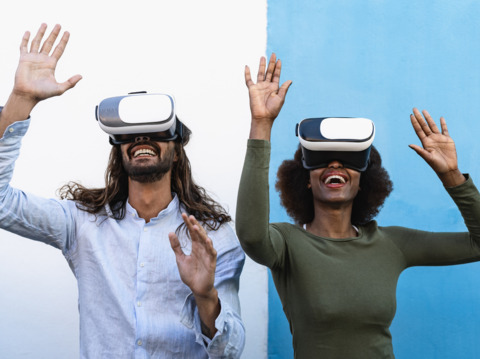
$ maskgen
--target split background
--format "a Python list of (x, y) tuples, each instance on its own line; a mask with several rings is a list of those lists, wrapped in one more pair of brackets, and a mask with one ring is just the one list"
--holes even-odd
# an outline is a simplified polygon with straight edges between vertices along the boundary
[[(56, 71), (59, 81), (79, 72), (84, 77), (77, 87), (60, 97), (43, 102), (33, 111), (31, 127), (25, 139), (12, 184), (26, 191), (52, 198), (61, 185), (73, 179), (89, 186), (102, 186), (110, 145), (95, 121), (94, 107), (103, 98), (141, 90), (172, 93), (176, 98), (179, 116), (193, 131), (193, 140), (187, 147), (195, 178), (235, 215), (237, 189), (249, 130), (248, 96), (242, 73), (247, 63), (256, 72), (259, 57), (275, 51), (284, 64), (282, 79), (294, 81), (273, 132), (271, 171), (271, 221), (289, 221), (273, 188), (277, 168), (283, 159), (291, 157), (296, 147), (295, 124), (303, 118), (318, 116), (350, 116), (371, 118), (377, 125), (376, 145), (396, 187), (377, 220), (382, 225), (399, 225), (434, 231), (464, 231), (463, 221), (435, 175), (407, 145), (418, 142), (408, 120), (413, 106), (429, 110), (435, 119), (444, 116), (457, 146), (460, 168), (480, 184), (479, 145), (476, 134), (480, 134), (479, 108), (480, 76), (480, 32), (477, 24), (480, 13), (480, 3), (473, 0), (446, 1), (318, 0), (299, 1), (275, 0), (140, 1), (86, 1), (81, 4), (57, 0), (33, 1), (15, 1), (2, 5), (0, 28), (0, 104), (5, 102), (12, 87), (20, 40), (25, 30), (35, 32), (42, 21), (51, 29), (56, 22), (72, 33), (70, 43)], [(76, 281), (59, 250), (0, 231), (0, 358), (74, 358), (78, 356), (78, 321)], [(480, 264), (462, 266), (408, 269), (399, 280), (397, 315), (391, 327), (396, 358), (480, 358), (480, 348), (477, 344), (480, 333)], [(244, 358), (292, 359), (291, 335), (268, 271), (248, 259), (241, 280), (242, 314), (248, 331)]]

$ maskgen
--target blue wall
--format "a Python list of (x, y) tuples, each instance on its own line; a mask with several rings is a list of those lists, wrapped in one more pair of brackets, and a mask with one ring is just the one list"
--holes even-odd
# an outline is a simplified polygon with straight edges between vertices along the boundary
[[(284, 108), (275, 125), (272, 140), (271, 200), (272, 204), (271, 221), (289, 221), (273, 188), (276, 169), (283, 159), (292, 157), (298, 141), (294, 135), (294, 126), (300, 119), (311, 116), (351, 116), (372, 118), (378, 127), (375, 142), (394, 183), (394, 190), (377, 220), (382, 225), (399, 225), (433, 231), (464, 231), (465, 227), (453, 203), (432, 171), (407, 145), (418, 142), (408, 119), (413, 106), (428, 110), (437, 121), (441, 115), (446, 118), (450, 134), (456, 142), (461, 171), (470, 173), (480, 184), (480, 170), (479, 166), (480, 144), (475, 136), (480, 135), (480, 29), (478, 25), (480, 1), (444, 1), (318, 0), (302, 1), (270, 0), (268, 6), (268, 38), (267, 53), (275, 52), (283, 62), (283, 80), (294, 80)], [(394, 339), (394, 348), (397, 358), (480, 358), (480, 264), (469, 264), (455, 267), (416, 268), (405, 271), (400, 278), (397, 295), (397, 314), (391, 328)], [(292, 358), (291, 337), (275, 288), (270, 280), (269, 358)]]

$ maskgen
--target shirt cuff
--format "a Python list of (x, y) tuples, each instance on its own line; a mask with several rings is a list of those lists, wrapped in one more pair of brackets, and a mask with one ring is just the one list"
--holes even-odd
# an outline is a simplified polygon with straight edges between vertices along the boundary
[(220, 308), (220, 312), (215, 321), (215, 327), (217, 330), (213, 338), (209, 338), (202, 333), (200, 319), (193, 293), (190, 293), (186, 299), (182, 309), (180, 322), (188, 328), (194, 330), (196, 339), (196, 342), (205, 347), (209, 352), (215, 349), (221, 341), (219, 337), (224, 333), (226, 324), (226, 316), (227, 318), (226, 310), (222, 304), (221, 298), (219, 296)]
[[(11, 137), (21, 137), (25, 135), (29, 127), (30, 123), (30, 115), (26, 120), (14, 122), (14, 123), (8, 126), (0, 139), (1, 140), (7, 139)], [(0, 106), (0, 112), (2, 111), (3, 107)]]

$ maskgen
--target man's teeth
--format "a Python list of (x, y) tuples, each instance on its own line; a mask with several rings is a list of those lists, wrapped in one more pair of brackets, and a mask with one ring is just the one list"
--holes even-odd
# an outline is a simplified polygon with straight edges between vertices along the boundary
[(134, 152), (134, 158), (135, 158), (141, 155), (149, 155), (154, 156), (156, 155), (154, 151), (149, 149), (140, 149)]
[(346, 183), (345, 179), (341, 176), (336, 175), (332, 175), (332, 176), (327, 177), (325, 181), (325, 184), (338, 183), (342, 183), (342, 184)]

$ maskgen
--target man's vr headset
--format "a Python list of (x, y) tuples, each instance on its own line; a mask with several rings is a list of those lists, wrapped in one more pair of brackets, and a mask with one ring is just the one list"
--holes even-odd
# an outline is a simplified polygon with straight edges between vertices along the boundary
[(148, 94), (144, 92), (130, 93), (128, 95), (108, 98), (103, 100), (96, 108), (96, 118), (101, 128), (110, 136), (109, 140), (112, 145), (122, 144), (136, 141), (138, 137), (148, 137), (154, 141), (183, 141), (183, 123), (176, 117), (175, 110), (175, 103), (173, 97), (165, 94)]
[(320, 168), (327, 167), (330, 162), (337, 160), (347, 167), (361, 172), (365, 171), (368, 165), (370, 150), (375, 134), (375, 127), (373, 121), (364, 118), (332, 117), (324, 117), (322, 118), (310, 118), (302, 120), (296, 127), (296, 134), (299, 138), (302, 150), (303, 157), (302, 159), (304, 168), (309, 170)]

